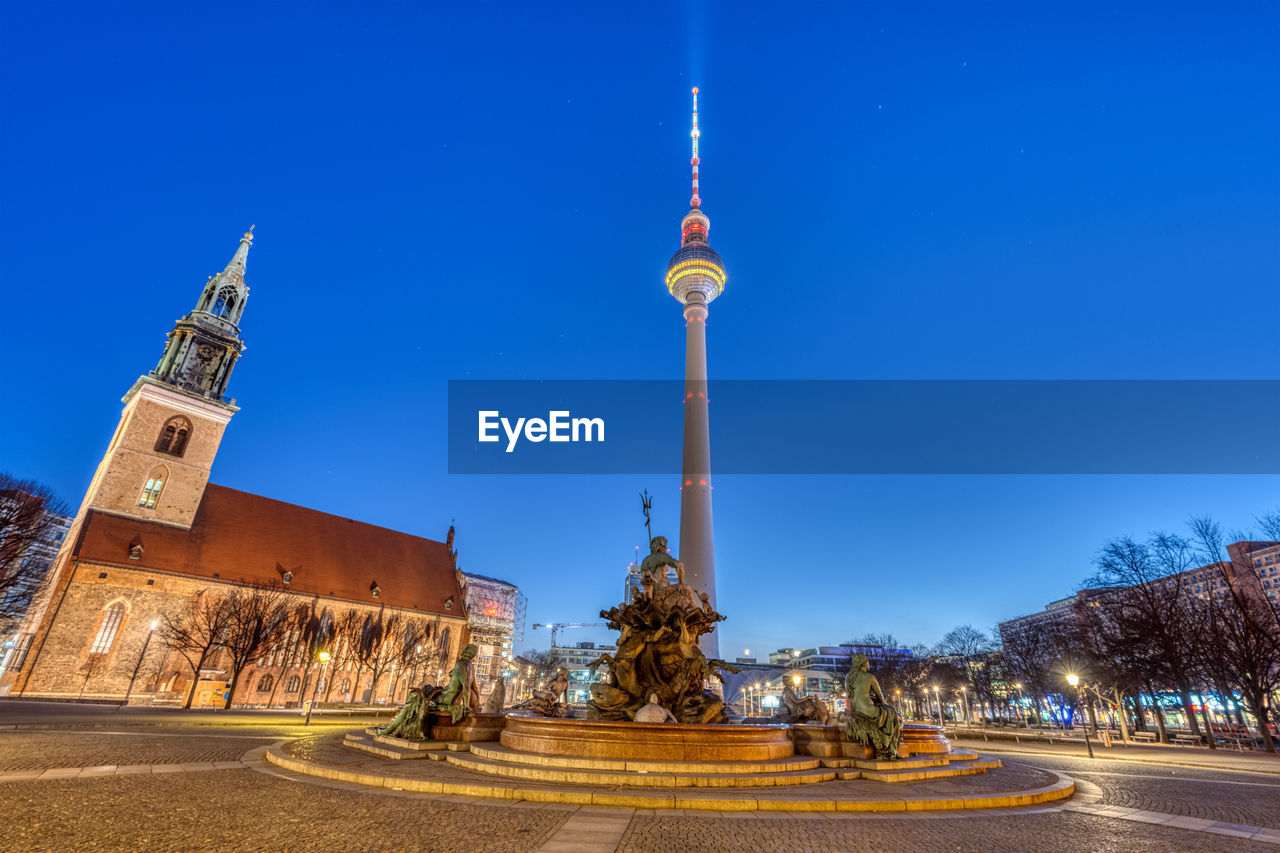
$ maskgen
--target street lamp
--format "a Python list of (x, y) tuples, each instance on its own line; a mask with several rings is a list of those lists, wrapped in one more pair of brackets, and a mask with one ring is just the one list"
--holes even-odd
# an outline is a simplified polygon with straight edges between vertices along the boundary
[[(1082, 687), (1080, 679), (1077, 674), (1071, 673), (1065, 677), (1071, 687), (1075, 689), (1077, 693), (1077, 700), (1080, 706), (1083, 707), (1084, 700)], [(1089, 729), (1087, 722), (1083, 726), (1084, 736), (1089, 758), (1094, 758), (1093, 752), (1089, 735)]]
[(316, 698), (320, 684), (325, 680), (327, 672), (327, 666), (330, 659), (330, 653), (326, 650), (321, 650), (317, 656), (322, 664), (322, 672), (313, 689), (313, 695), (311, 701), (308, 705), (304, 725), (309, 725)]
[(936, 704), (937, 702), (939, 726), (941, 728), (945, 728), (943, 721), (942, 709), (938, 692), (938, 686), (933, 684), (933, 690), (935, 697)]
[(1022, 693), (1022, 683), (1015, 683), (1014, 687), (1017, 689), (1019, 698), (1018, 704), (1019, 712), (1019, 719), (1025, 723), (1026, 719), (1024, 705), (1024, 701)]
[(802, 680), (801, 675), (795, 673), (792, 677), (792, 682), (798, 694)]
[(145, 655), (153, 634), (158, 626), (158, 620), (153, 620), (131, 677), (124, 699), (122, 707), (127, 707), (128, 701), (137, 675), (143, 662)]
[(962, 696), (965, 715), (965, 721), (967, 725), (972, 725), (969, 703), (967, 697), (967, 688), (963, 686), (960, 689)]

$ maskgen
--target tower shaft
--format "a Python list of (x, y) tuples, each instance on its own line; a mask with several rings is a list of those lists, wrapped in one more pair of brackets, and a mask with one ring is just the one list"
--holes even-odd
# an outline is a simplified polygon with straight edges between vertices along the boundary
[[(679, 554), (685, 565), (685, 582), (696, 590), (707, 594), (712, 608), (716, 608), (716, 587), (710, 470), (709, 404), (707, 389), (706, 334), (707, 304), (691, 299), (684, 307), (686, 323), (686, 354)], [(709, 658), (719, 658), (718, 641), (715, 631), (700, 637), (699, 647)]]

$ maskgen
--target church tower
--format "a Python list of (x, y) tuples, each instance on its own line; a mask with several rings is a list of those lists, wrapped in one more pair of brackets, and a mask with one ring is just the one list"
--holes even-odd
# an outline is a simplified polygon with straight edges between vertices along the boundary
[(175, 324), (155, 371), (138, 379), (123, 399), (124, 407), (119, 425), (91, 483), (81, 509), (140, 518), (188, 529), (201, 500), (225, 426), (238, 408), (225, 396), (232, 369), (244, 348), (238, 325), (250, 290), (245, 282), (247, 254), (253, 240), (251, 227), (223, 272), (209, 279), (193, 310)]
[[(226, 425), (238, 409), (225, 394), (232, 367), (244, 349), (238, 325), (249, 291), (244, 279), (247, 254), (252, 242), (252, 226), (222, 273), (209, 279), (193, 310), (175, 324), (156, 370), (138, 379), (124, 397), (120, 421), (50, 569), (47, 580), (36, 593), (24, 619), (9, 670), (0, 675), (0, 694), (22, 695), (77, 569), (74, 553), (91, 512), (130, 517), (189, 531), (204, 494), (210, 471)], [(130, 557), (139, 557), (146, 546), (145, 537), (128, 545)], [(26, 666), (29, 651), (32, 663)]]

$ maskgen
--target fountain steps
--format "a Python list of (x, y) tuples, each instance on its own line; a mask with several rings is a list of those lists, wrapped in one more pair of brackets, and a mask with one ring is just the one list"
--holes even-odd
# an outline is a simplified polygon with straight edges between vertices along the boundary
[(474, 744), (471, 753), (483, 758), (511, 763), (536, 765), (541, 767), (658, 773), (689, 773), (714, 774), (790, 772), (819, 769), (822, 765), (820, 759), (804, 756), (779, 759), (763, 759), (755, 761), (662, 761), (634, 759), (617, 759), (529, 753), (494, 744)]
[(814, 769), (783, 772), (710, 773), (589, 770), (547, 767), (482, 758), (472, 754), (454, 753), (443, 757), (451, 765), (473, 771), (515, 780), (565, 785), (654, 788), (725, 788), (772, 787), (814, 784), (836, 780), (838, 770)]

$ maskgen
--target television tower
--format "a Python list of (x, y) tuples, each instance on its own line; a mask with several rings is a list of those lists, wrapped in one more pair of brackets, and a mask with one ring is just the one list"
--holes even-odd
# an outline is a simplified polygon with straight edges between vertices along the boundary
[[(686, 323), (686, 355), (679, 557), (685, 566), (685, 583), (696, 590), (707, 594), (712, 608), (716, 607), (716, 596), (711, 492), (705, 325), (709, 304), (723, 292), (726, 276), (722, 259), (708, 244), (709, 218), (702, 212), (699, 191), (699, 136), (697, 102), (698, 89), (694, 86), (692, 126), (692, 186), (691, 209), (681, 222), (682, 245), (669, 262), (666, 274), (667, 287), (673, 297), (683, 304)], [(719, 658), (718, 641), (714, 631), (700, 637), (699, 646), (708, 658)]]

